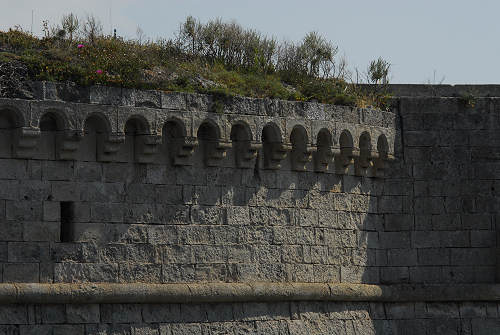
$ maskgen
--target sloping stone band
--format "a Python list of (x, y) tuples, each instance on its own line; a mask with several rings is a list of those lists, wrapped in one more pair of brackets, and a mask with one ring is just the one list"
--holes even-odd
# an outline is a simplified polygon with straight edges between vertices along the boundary
[(480, 284), (447, 286), (443, 285), (393, 285), (389, 286), (361, 284), (333, 283), (212, 283), (190, 284), (145, 284), (137, 283), (123, 284), (101, 283), (81, 283), (77, 284), (69, 283), (46, 284), (32, 283), (2, 283), (0, 287), (0, 303), (59, 303), (63, 304), (84, 303), (190, 303), (301, 301), (355, 301), (400, 302), (423, 301), (500, 301), (500, 285), (492, 284)]

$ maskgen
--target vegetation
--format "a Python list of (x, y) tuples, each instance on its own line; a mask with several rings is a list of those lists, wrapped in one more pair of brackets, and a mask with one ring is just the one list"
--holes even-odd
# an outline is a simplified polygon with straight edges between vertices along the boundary
[(239, 95), (255, 97), (267, 97), (303, 101), (315, 101), (337, 104), (364, 106), (370, 105), (384, 108), (388, 98), (385, 87), (388, 83), (390, 64), (380, 58), (372, 62), (365, 73), (363, 83), (371, 83), (376, 88), (368, 91), (360, 89), (360, 75), (355, 83), (351, 78), (345, 60), (338, 56), (338, 48), (316, 32), (309, 33), (299, 43), (281, 42), (252, 30), (245, 29), (235, 22), (224, 22), (218, 19), (202, 23), (190, 16), (180, 26), (175, 39), (145, 40), (141, 30), (136, 40), (103, 35), (102, 26), (96, 18), (92, 16), (82, 19), (70, 14), (63, 17), (60, 26), (51, 26), (45, 21), (43, 26), (44, 38), (35, 37), (19, 28), (0, 33), (0, 65), (10, 63), (24, 66), (29, 80), (72, 81), (80, 85), (99, 84), (117, 86), (206, 93), (220, 95)]

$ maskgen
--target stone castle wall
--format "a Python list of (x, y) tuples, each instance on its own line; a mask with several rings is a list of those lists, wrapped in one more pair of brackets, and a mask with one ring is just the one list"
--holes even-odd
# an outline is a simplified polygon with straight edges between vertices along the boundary
[(402, 97), (395, 100), (392, 112), (306, 103), (240, 98), (225, 99), (189, 94), (93, 87), (79, 88), (54, 83), (34, 83), (34, 100), (0, 99), (0, 222), (3, 233), (0, 237), (1, 280), (0, 293), (0, 333), (13, 334), (345, 334), (482, 334), (500, 327), (497, 304), (496, 269), (496, 222), (498, 211), (498, 137), (500, 106), (496, 98), (478, 98), (471, 107), (459, 98)]

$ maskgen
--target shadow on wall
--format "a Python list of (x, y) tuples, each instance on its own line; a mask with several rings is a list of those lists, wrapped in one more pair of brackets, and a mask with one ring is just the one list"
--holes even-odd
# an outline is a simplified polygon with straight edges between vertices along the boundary
[[(336, 140), (329, 129), (321, 129), (312, 141), (304, 127), (296, 125), (285, 140), (278, 125), (270, 123), (263, 127), (260, 142), (253, 137), (250, 128), (243, 121), (232, 125), (230, 143), (222, 142), (218, 126), (206, 121), (197, 129), (196, 138), (187, 138), (185, 129), (180, 121), (170, 120), (165, 125), (161, 144), (153, 142), (146, 120), (134, 116), (125, 123), (123, 138), (109, 136), (109, 126), (99, 114), (93, 114), (85, 123), (83, 135), (76, 148), (68, 146), (68, 129), (56, 112), (50, 112), (41, 117), (38, 160), (59, 160), (61, 152), (74, 154), (78, 159), (61, 165), (61, 169), (95, 168), (103, 173), (78, 179), (81, 172), (71, 174), (66, 186), (78, 187), (76, 199), (55, 198), (61, 207), (61, 222), (74, 225), (63, 233), (64, 241), (52, 241), (51, 261), (54, 265), (53, 281), (57, 282), (92, 281), (117, 282), (194, 282), (198, 281), (239, 282), (251, 281), (302, 282), (391, 283), (403, 281), (400, 268), (409, 270), (404, 258), (399, 258), (399, 249), (407, 250), (410, 244), (407, 231), (401, 234), (397, 219), (406, 215), (409, 195), (399, 179), (392, 178), (406, 168), (397, 169), (398, 163), (386, 169), (389, 152), (387, 140), (382, 134), (375, 141), (364, 131), (357, 139), (347, 130), (342, 130)], [(291, 322), (288, 327), (323, 330), (338, 324), (329, 319), (315, 325), (305, 319), (308, 312), (316, 310), (329, 315), (344, 327), (355, 327), (352, 321), (341, 319), (342, 313), (373, 313), (367, 304), (305, 304), (298, 304), (304, 319)], [(2, 113), (2, 156), (9, 158), (15, 154), (17, 130), (21, 124), (13, 113)], [(84, 206), (90, 206), (90, 216), (80, 215)], [(390, 179), (377, 178), (392, 170)], [(372, 322), (363, 318), (363, 327)], [(388, 222), (394, 222), (393, 228), (387, 229)]]

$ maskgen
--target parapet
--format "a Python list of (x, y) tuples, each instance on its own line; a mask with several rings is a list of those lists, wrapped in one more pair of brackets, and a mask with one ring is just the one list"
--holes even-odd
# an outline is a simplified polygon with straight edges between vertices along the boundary
[[(312, 103), (238, 97), (220, 98), (204, 95), (95, 86), (84, 88), (58, 83), (34, 82), (32, 100), (0, 99), (0, 111), (5, 116), (4, 135), (12, 142), (0, 153), (6, 157), (69, 160), (93, 160), (107, 162), (164, 163), (168, 161), (175, 166), (193, 165), (193, 152), (199, 150), (204, 166), (232, 166), (243, 169), (258, 168), (276, 170), (281, 168), (286, 157), (290, 169), (296, 171), (309, 171), (377, 177), (382, 176), (386, 161), (394, 158), (394, 145), (396, 133), (396, 116), (393, 112)], [(229, 159), (227, 153), (231, 149), (233, 153)]]

